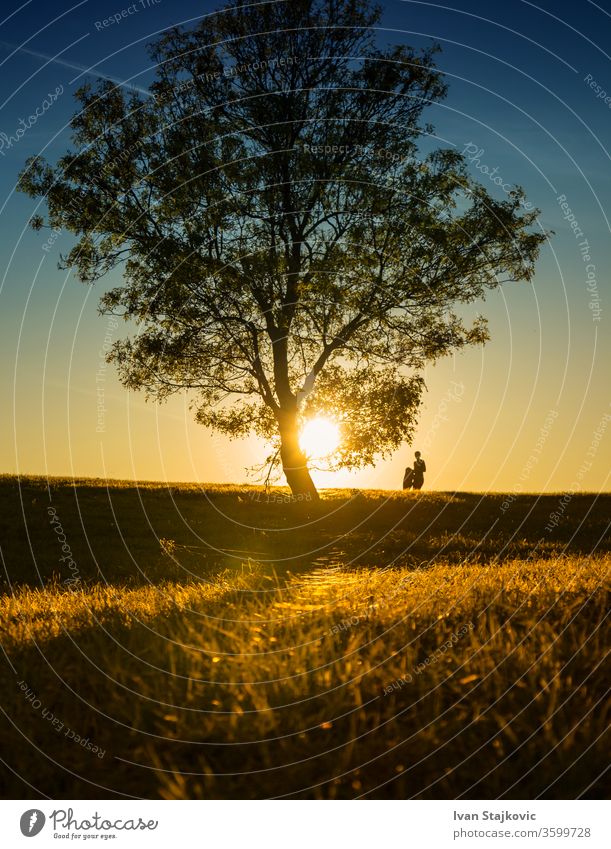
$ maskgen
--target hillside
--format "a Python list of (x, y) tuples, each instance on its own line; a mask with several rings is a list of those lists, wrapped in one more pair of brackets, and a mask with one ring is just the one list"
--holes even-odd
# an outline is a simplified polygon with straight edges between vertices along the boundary
[(610, 496), (575, 495), (550, 533), (544, 529), (561, 495), (523, 496), (503, 510), (504, 497), (461, 493), (326, 492), (320, 505), (283, 503), (283, 493), (240, 488), (53, 481), (49, 494), (42, 479), (1, 479), (4, 588), (0, 601), (4, 661), (1, 682), (5, 715), (0, 730), (0, 745), (9, 768), (2, 776), (2, 792), (7, 796), (191, 798), (407, 798), (512, 798), (601, 796), (608, 749), (603, 627), (608, 606)]

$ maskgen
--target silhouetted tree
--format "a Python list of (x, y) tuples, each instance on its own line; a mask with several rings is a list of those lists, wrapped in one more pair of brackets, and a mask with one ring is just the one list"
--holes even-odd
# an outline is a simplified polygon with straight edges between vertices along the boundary
[(430, 126), (421, 123), (422, 110), (445, 96), (445, 87), (433, 61), (436, 48), (420, 51), (402, 45), (380, 49), (374, 36), (381, 12), (364, 0), (292, 0), (241, 7), (234, 2), (191, 30), (171, 29), (151, 50), (157, 77), (147, 98), (104, 81), (77, 91), (81, 108), (71, 121), (76, 152), (68, 152), (53, 168), (35, 157), (20, 176), (23, 190), (46, 199), (49, 225), (77, 233), (78, 241), (62, 262), (90, 283), (120, 265), (123, 283), (101, 297), (102, 311), (125, 316), (138, 331), (116, 344), (111, 355), (125, 384), (161, 399), (185, 389), (195, 390), (196, 419), (233, 437), (255, 432), (275, 442), (292, 493), (317, 495), (298, 439), (299, 417), (325, 411), (341, 421), (344, 439), (336, 464), (354, 467), (394, 449), (412, 434), (423, 385), (419, 372), (426, 362), (487, 338), (483, 318), (468, 328), (453, 311), (453, 305), (472, 302), (507, 280), (530, 280), (543, 234), (530, 231), (537, 212), (523, 212), (523, 192), (517, 189), (500, 202), (469, 179), (462, 155), (451, 149), (432, 150)]

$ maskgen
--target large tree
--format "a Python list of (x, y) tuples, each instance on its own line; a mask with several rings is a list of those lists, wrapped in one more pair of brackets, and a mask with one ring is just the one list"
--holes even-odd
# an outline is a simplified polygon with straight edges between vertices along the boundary
[(532, 230), (537, 211), (525, 212), (521, 189), (497, 201), (469, 178), (463, 157), (453, 149), (435, 149), (432, 126), (422, 123), (422, 110), (446, 96), (445, 84), (434, 63), (436, 48), (420, 51), (405, 46), (379, 47), (376, 31), (381, 11), (364, 0), (277, 0), (243, 7), (236, 1), (190, 30), (171, 29), (151, 49), (157, 76), (146, 97), (104, 81), (78, 90), (80, 109), (71, 122), (76, 150), (67, 152), (53, 168), (38, 158), (29, 161), (20, 179), (23, 190), (46, 199), (49, 226), (68, 229), (79, 237), (62, 264), (76, 269), (82, 281), (93, 282), (120, 265), (122, 283), (102, 296), (101, 310), (131, 319), (132, 337), (116, 343), (111, 355), (125, 384), (161, 399), (183, 390), (193, 390), (198, 421), (236, 437), (253, 431), (274, 442), (292, 493), (317, 496), (298, 437), (301, 418), (323, 411), (341, 421), (343, 439), (336, 463), (351, 466), (367, 463), (411, 438), (423, 386), (420, 374), (425, 363), (487, 337), (483, 318), (468, 327), (454, 311), (508, 280), (529, 280), (543, 235)]

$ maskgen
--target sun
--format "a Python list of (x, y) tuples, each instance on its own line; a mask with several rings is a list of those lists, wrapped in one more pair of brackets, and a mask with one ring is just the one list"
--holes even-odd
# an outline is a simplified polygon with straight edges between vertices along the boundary
[(300, 444), (307, 457), (317, 459), (326, 457), (334, 452), (338, 447), (340, 440), (340, 432), (337, 423), (328, 418), (318, 417), (308, 420), (304, 425), (300, 434)]

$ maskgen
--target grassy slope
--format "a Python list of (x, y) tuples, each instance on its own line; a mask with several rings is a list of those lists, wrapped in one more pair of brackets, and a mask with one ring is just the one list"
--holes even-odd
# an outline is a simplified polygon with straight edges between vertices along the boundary
[[(610, 565), (608, 527), (611, 497), (575, 496), (554, 533), (543, 532), (560, 496), (523, 496), (502, 513), (502, 496), (366, 493), (331, 492), (321, 505), (264, 503), (260, 492), (228, 487), (143, 487), (55, 482), (50, 497), (42, 480), (0, 480), (0, 529), (6, 584), (0, 603), (3, 647), (7, 656), (1, 685), (7, 720), (0, 728), (0, 748), (10, 768), (4, 777), (4, 795), (191, 797), (265, 797), (291, 794), (304, 797), (512, 797), (600, 795), (607, 756), (602, 624), (607, 610), (606, 579)], [(59, 546), (48, 520), (47, 505), (56, 508), (82, 580), (71, 588), (62, 583), (70, 574), (58, 567)], [(90, 741), (80, 746), (74, 733)]]

